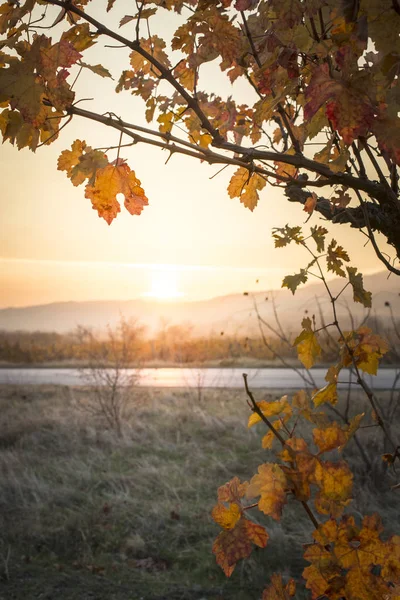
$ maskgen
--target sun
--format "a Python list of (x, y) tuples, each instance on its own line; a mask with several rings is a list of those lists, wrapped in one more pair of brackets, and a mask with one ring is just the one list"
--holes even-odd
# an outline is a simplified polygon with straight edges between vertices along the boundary
[(171, 300), (183, 296), (183, 293), (178, 290), (178, 279), (176, 271), (168, 269), (161, 269), (163, 270), (151, 271), (151, 290), (143, 295), (162, 300)]

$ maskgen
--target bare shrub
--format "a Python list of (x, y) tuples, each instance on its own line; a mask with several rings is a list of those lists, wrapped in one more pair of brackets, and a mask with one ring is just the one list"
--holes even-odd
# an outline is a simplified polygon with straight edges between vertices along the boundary
[(138, 349), (142, 340), (144, 328), (133, 321), (128, 321), (122, 318), (114, 328), (108, 327), (105, 335), (101, 336), (92, 330), (82, 327), (78, 327), (76, 334), (81, 345), (82, 351), (82, 358), (85, 364), (80, 370), (81, 378), (88, 387), (88, 393), (84, 399), (79, 400), (79, 406), (86, 412), (94, 416), (104, 419), (110, 428), (116, 432), (119, 437), (123, 437), (123, 427), (127, 414), (128, 407), (137, 397), (137, 388), (140, 377), (140, 366), (137, 361)]

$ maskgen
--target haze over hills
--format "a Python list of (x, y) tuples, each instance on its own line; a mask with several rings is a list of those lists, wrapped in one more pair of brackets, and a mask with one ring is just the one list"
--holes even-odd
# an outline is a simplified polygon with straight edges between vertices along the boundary
[[(235, 294), (195, 302), (175, 301), (164, 302), (145, 299), (76, 302), (64, 302), (18, 308), (9, 308), (0, 310), (0, 330), (9, 331), (52, 331), (63, 333), (71, 331), (79, 325), (100, 330), (116, 324), (122, 316), (128, 319), (135, 319), (147, 328), (149, 334), (166, 325), (190, 323), (194, 326), (193, 334), (206, 335), (212, 331), (231, 333), (254, 334), (258, 329), (253, 302), (256, 301), (261, 317), (274, 325), (274, 297), (277, 312), (282, 325), (289, 331), (298, 331), (303, 314), (307, 310), (309, 315), (316, 314), (318, 323), (319, 305), (328, 321), (331, 317), (331, 312), (329, 299), (322, 283), (318, 282), (300, 287), (294, 296), (287, 289), (249, 293), (249, 295)], [(372, 314), (384, 320), (390, 319), (390, 308), (384, 304), (389, 302), (395, 319), (400, 319), (400, 286), (397, 278), (393, 276), (388, 278), (386, 270), (364, 277), (364, 287), (373, 294)], [(338, 315), (345, 328), (350, 324), (349, 310), (357, 323), (361, 321), (366, 313), (364, 307), (353, 302), (351, 289), (349, 285), (340, 297), (337, 305)], [(328, 283), (334, 296), (342, 290), (345, 280), (338, 278)]]

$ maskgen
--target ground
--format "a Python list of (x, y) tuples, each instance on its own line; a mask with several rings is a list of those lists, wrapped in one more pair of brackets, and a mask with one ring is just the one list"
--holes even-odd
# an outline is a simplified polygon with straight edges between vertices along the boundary
[[(51, 386), (3, 386), (0, 391), (0, 600), (201, 600), (258, 599), (271, 573), (277, 571), (299, 577), (305, 565), (301, 557), (303, 543), (310, 542), (312, 529), (295, 502), (289, 503), (281, 523), (260, 520), (269, 528), (270, 540), (266, 548), (254, 552), (249, 559), (240, 563), (230, 579), (226, 579), (211, 552), (212, 541), (220, 531), (210, 517), (218, 487), (236, 475), (244, 479), (251, 477), (260, 463), (272, 460), (260, 444), (262, 425), (247, 429), (248, 407), (242, 390), (130, 390), (122, 437), (118, 436), (100, 416), (86, 410), (92, 390)], [(397, 495), (382, 485), (379, 456), (367, 478), (354, 444), (346, 456), (364, 482), (362, 493), (354, 496), (353, 507), (358, 512), (381, 512), (386, 525), (397, 521)], [(375, 429), (368, 429), (368, 446), (379, 453)], [(280, 397), (279, 392), (257, 390), (257, 399)]]

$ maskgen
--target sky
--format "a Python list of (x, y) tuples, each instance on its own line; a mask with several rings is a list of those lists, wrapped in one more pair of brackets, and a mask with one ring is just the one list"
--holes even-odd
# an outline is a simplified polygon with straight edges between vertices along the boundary
[[(125, 159), (141, 181), (149, 202), (140, 216), (131, 216), (124, 208), (110, 226), (92, 210), (90, 201), (84, 198), (84, 186), (74, 187), (63, 172), (56, 171), (57, 159), (61, 151), (68, 148), (76, 138), (83, 139), (94, 148), (118, 144), (119, 133), (76, 117), (56, 142), (33, 153), (26, 149), (20, 152), (7, 142), (0, 149), (1, 212), (0, 229), (0, 307), (34, 305), (66, 300), (125, 299), (148, 296), (166, 300), (175, 298), (195, 300), (260, 288), (267, 289), (279, 288), (284, 275), (296, 272), (306, 264), (307, 257), (298, 248), (274, 249), (271, 228), (305, 223), (307, 215), (300, 206), (285, 201), (282, 190), (267, 185), (261, 193), (261, 200), (253, 213), (242, 206), (239, 199), (230, 199), (226, 189), (235, 168), (227, 168), (217, 175), (220, 167), (202, 164), (189, 157), (174, 155), (166, 165), (166, 152), (142, 144), (122, 149), (120, 156)], [(96, 98), (81, 103), (80, 107), (101, 112), (112, 111), (126, 120), (145, 126), (143, 102), (126, 92), (115, 95), (115, 81), (103, 79), (87, 71), (75, 86), (76, 98)], [(381, 268), (372, 249), (364, 246), (364, 236), (346, 225), (331, 227), (338, 242), (343, 244), (354, 258), (354, 264), (367, 274)], [(85, 54), (84, 61), (96, 64), (100, 62), (118, 76), (121, 70), (129, 66), (127, 50), (103, 48), (105, 42), (101, 41)], [(245, 102), (252, 101), (251, 90), (241, 82), (232, 88), (212, 65), (205, 67), (204, 78), (212, 89), (225, 97), (231, 94)], [(178, 21), (165, 12), (152, 33), (168, 36)], [(307, 226), (323, 222), (314, 215)], [(109, 160), (116, 158), (116, 151), (110, 151)], [(130, 35), (126, 25), (123, 34)], [(114, 16), (118, 20), (123, 13)]]

